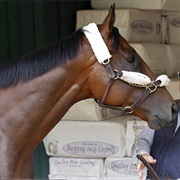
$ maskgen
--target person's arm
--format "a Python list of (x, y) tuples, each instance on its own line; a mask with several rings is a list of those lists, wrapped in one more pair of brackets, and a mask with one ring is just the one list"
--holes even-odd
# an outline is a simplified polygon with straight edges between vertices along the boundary
[[(146, 160), (148, 162), (152, 164), (156, 163), (156, 160), (154, 159), (153, 158), (150, 154), (150, 152), (154, 136), (154, 130), (150, 129), (149, 127), (145, 127), (143, 131), (139, 134), (138, 139), (139, 152), (138, 153), (143, 155), (143, 156)], [(132, 147), (132, 160), (133, 164), (135, 164), (137, 165), (137, 169), (140, 179), (144, 178), (142, 176), (142, 170), (145, 166), (144, 165), (140, 160), (139, 162), (136, 156), (137, 155), (136, 150), (136, 144), (134, 143)]]
[[(139, 150), (139, 154), (146, 154), (144, 153), (149, 154), (150, 152), (154, 136), (154, 130), (149, 128), (150, 127), (145, 127), (142, 131), (138, 136), (138, 142)], [(136, 144), (134, 143), (132, 147), (132, 156), (133, 164), (136, 164), (138, 160), (136, 157), (137, 153), (136, 155)]]

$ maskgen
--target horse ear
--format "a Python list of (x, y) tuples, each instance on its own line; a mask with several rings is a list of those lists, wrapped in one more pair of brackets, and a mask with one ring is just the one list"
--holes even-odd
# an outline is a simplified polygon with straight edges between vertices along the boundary
[(103, 26), (103, 30), (105, 30), (105, 31), (110, 33), (113, 27), (115, 22), (115, 17), (116, 19), (115, 14), (115, 3), (112, 5), (111, 6), (109, 9), (109, 12), (107, 16), (103, 22), (102, 24)]

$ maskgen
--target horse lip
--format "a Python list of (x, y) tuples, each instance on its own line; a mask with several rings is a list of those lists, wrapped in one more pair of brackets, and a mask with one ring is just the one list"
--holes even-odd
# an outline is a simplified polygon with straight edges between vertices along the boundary
[(161, 129), (162, 128), (167, 128), (172, 126), (173, 125), (173, 121), (169, 122), (165, 122), (161, 120), (163, 119), (159, 118), (159, 116), (155, 115), (156, 119), (159, 123), (158, 123)]
[(155, 115), (156, 119), (156, 121), (160, 122), (158, 123), (161, 128), (164, 127), (165, 127), (166, 123), (163, 122), (161, 118), (158, 117), (160, 116)]
[(158, 124), (158, 127), (157, 125), (153, 125), (155, 124), (153, 123), (151, 121), (149, 122), (148, 123), (149, 128), (153, 129), (158, 130), (161, 128)]
[(162, 128), (167, 128), (172, 126), (173, 124), (173, 122), (163, 122), (161, 118), (160, 118), (156, 115), (154, 116), (156, 117), (153, 121), (149, 121), (148, 124), (148, 126), (152, 129), (158, 130)]

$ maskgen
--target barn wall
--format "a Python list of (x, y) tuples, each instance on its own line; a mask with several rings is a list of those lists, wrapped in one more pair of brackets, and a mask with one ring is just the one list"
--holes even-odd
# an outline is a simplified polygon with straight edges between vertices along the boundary
[[(57, 1), (43, 0), (34, 1), (30, 0), (11, 0), (7, 1), (0, 1), (0, 23), (1, 21), (0, 30), (0, 64), (11, 60), (19, 56), (57, 40), (72, 33), (75, 29), (76, 11), (83, 9), (90, 9), (90, 0), (61, 0)], [(34, 154), (34, 158), (35, 178), (42, 179), (40, 178), (46, 179), (48, 174), (48, 158), (45, 153), (43, 144), (41, 143), (36, 150)]]

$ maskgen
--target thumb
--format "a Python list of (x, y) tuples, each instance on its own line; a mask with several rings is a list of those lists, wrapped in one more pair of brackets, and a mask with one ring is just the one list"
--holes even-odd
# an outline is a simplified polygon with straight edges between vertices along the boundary
[(147, 154), (143, 154), (143, 156), (146, 160), (147, 162), (151, 164), (155, 164), (157, 162), (156, 159), (154, 159), (151, 155)]

